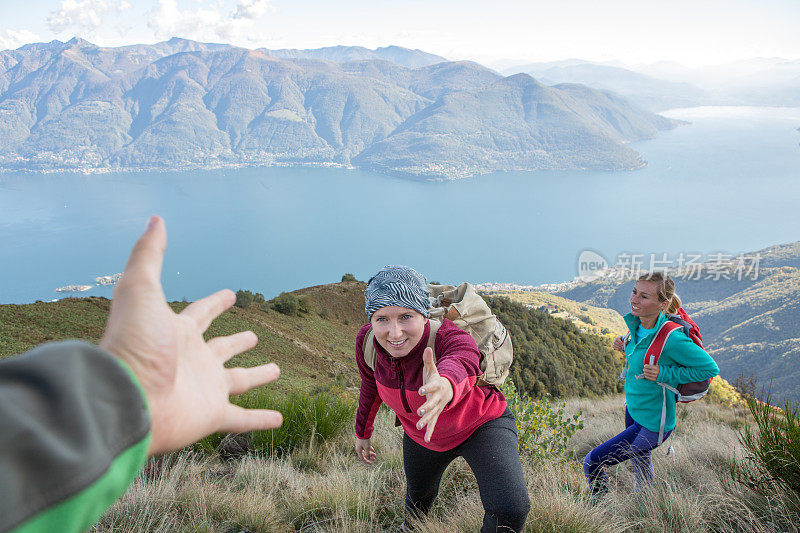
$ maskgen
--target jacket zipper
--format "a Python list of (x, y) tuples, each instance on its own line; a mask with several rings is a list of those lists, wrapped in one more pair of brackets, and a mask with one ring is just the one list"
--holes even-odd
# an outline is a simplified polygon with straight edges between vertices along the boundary
[(405, 395), (405, 387), (404, 376), (403, 372), (402, 365), (399, 361), (394, 361), (397, 363), (397, 367), (399, 371), (400, 381), (400, 390), (401, 400), (405, 409), (408, 414), (412, 412), (408, 403), (407, 399)]

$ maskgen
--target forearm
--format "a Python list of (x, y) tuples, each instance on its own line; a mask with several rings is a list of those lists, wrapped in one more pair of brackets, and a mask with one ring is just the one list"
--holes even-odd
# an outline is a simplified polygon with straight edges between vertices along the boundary
[(659, 366), (658, 382), (677, 384), (702, 381), (718, 375), (720, 369), (708, 353), (683, 335), (679, 336), (673, 334), (665, 347), (665, 352), (669, 353), (670, 357), (674, 364), (665, 362)]
[(78, 342), (63, 342), (44, 346), (0, 363), (0, 426), (3, 430), (0, 440), (0, 467), (4, 480), (0, 485), (0, 531), (84, 531), (123, 493), (146, 461), (149, 438), (150, 421), (143, 393), (128, 370), (113, 356), (95, 346)]

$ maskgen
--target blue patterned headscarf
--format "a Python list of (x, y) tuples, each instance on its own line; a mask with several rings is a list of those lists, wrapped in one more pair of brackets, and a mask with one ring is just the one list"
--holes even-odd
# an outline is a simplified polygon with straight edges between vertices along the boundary
[(390, 265), (385, 267), (369, 280), (365, 293), (365, 310), (367, 317), (371, 318), (372, 314), (380, 308), (388, 306), (396, 306), (405, 307), (416, 311), (426, 317), (430, 317), (429, 309), (430, 305), (428, 285), (426, 278), (411, 267), (396, 265)]

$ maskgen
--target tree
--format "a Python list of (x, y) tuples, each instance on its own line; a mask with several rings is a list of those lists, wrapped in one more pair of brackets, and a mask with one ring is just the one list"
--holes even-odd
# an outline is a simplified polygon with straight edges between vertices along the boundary
[(299, 308), (299, 304), (298, 297), (290, 293), (282, 292), (273, 302), (272, 309), (286, 315), (296, 314)]
[(358, 281), (352, 273), (346, 273), (342, 276), (341, 281), (343, 282), (354, 281)]
[(251, 291), (245, 290), (238, 290), (236, 293), (236, 301), (234, 305), (237, 307), (244, 309), (248, 308), (254, 299), (254, 295)]

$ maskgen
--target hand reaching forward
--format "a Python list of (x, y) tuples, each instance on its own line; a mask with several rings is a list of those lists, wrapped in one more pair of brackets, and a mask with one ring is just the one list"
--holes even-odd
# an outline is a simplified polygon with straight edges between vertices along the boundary
[(422, 429), (427, 426), (424, 438), (425, 442), (430, 442), (438, 417), (444, 408), (453, 398), (454, 393), (452, 385), (449, 380), (439, 375), (433, 356), (433, 351), (429, 346), (423, 353), (424, 368), (423, 373), (423, 385), (419, 390), (419, 394), (426, 397), (426, 401), (418, 410), (417, 414), (422, 417), (417, 424), (417, 429)]
[(258, 340), (254, 333), (248, 331), (204, 341), (203, 334), (212, 321), (235, 303), (235, 294), (229, 290), (220, 291), (193, 303), (177, 314), (167, 305), (160, 281), (162, 264), (167, 241), (164, 221), (155, 215), (150, 219), (146, 230), (133, 249), (122, 277), (115, 288), (110, 314), (100, 346), (121, 359), (131, 368), (145, 392), (151, 416), (151, 455), (181, 448), (211, 433), (219, 431), (236, 433), (259, 429), (270, 429), (282, 425), (282, 414), (268, 410), (248, 410), (232, 405), (228, 397), (276, 380), (280, 371), (274, 363), (250, 368), (224, 368), (224, 363), (232, 357), (255, 346)]

